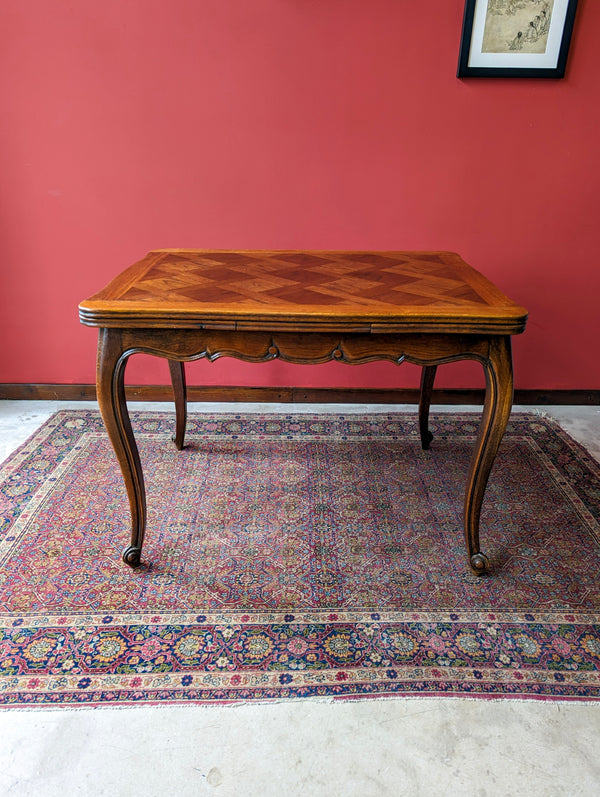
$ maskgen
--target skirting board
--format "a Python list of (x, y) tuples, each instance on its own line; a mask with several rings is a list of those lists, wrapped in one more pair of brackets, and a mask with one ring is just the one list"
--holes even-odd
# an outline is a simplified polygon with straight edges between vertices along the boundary
[[(418, 404), (420, 392), (416, 389), (364, 389), (330, 388), (205, 386), (187, 385), (188, 402), (232, 402), (295, 403)], [(67, 401), (96, 399), (96, 387), (91, 384), (36, 384), (15, 383), (0, 385), (0, 400), (60, 400)], [(516, 389), (513, 403), (523, 405), (600, 405), (600, 390), (520, 390)], [(432, 404), (483, 405), (484, 391), (474, 389), (433, 389)], [(128, 401), (172, 401), (171, 385), (138, 385), (125, 387)]]

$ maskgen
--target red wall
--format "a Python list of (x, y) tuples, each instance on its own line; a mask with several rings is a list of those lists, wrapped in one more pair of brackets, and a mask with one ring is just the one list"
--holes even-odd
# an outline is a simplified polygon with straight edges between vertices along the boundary
[[(464, 0), (250, 0), (2, 0), (0, 7), (1, 45), (0, 188), (0, 382), (93, 382), (96, 332), (78, 325), (76, 304), (153, 247), (447, 249), (458, 251), (531, 312), (528, 330), (514, 341), (516, 385), (521, 388), (600, 388), (597, 348), (600, 335), (597, 190), (599, 183), (600, 64), (597, 57), (600, 3), (580, 0), (566, 80), (458, 80), (455, 76)], [(224, 359), (216, 364), (196, 363), (190, 370), (191, 382), (382, 387), (415, 383), (417, 369), (384, 363), (352, 368), (338, 364), (306, 367), (274, 363), (259, 367)], [(139, 356), (130, 366), (129, 382), (167, 382), (166, 364)], [(470, 366), (448, 366), (440, 372), (439, 385), (467, 387), (480, 379)]]

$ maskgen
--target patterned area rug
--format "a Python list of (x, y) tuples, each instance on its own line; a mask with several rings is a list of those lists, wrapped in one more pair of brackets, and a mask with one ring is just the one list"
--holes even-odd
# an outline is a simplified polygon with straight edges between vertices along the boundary
[(482, 547), (492, 562), (492, 574), (478, 579), (467, 567), (461, 521), (463, 491), (479, 415), (440, 414), (432, 416), (433, 444), (428, 452), (420, 450), (415, 414), (331, 415), (195, 415), (188, 420), (188, 447), (179, 453), (171, 442), (175, 417), (165, 413), (133, 413), (133, 422), (146, 474), (149, 514), (143, 566), (134, 572), (121, 563), (120, 553), (128, 542), (129, 511), (121, 475), (97, 411), (59, 411), (0, 468), (0, 701), (6, 705), (107, 705), (140, 703), (230, 702), (314, 696), (348, 698), (372, 696), (439, 695), (600, 699), (600, 466), (553, 422), (531, 415), (514, 415), (493, 470), (482, 514)]

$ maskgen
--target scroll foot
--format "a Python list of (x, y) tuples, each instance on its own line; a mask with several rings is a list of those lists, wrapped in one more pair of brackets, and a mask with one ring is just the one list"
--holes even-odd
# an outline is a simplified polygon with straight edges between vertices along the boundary
[(137, 547), (132, 546), (128, 546), (123, 552), (122, 557), (124, 563), (133, 568), (139, 567), (141, 560), (141, 549)]
[(488, 559), (483, 553), (479, 552), (470, 557), (470, 565), (475, 575), (480, 576), (484, 574), (489, 572), (490, 568), (490, 564)]
[(421, 438), (422, 448), (424, 450), (428, 450), (431, 442), (432, 442), (434, 436), (433, 435), (431, 431), (427, 430), (426, 434)]

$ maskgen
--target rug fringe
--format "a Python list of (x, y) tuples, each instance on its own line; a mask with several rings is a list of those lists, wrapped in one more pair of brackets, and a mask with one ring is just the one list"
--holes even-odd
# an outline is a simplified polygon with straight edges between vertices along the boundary
[(575, 705), (589, 707), (600, 710), (600, 700), (568, 697), (552, 697), (536, 695), (521, 697), (506, 697), (499, 695), (483, 695), (447, 694), (445, 695), (408, 695), (404, 696), (390, 695), (369, 696), (361, 695), (349, 696), (260, 699), (229, 701), (196, 702), (176, 701), (147, 702), (119, 704), (93, 704), (77, 705), (67, 704), (8, 706), (0, 706), (0, 714), (9, 712), (36, 713), (54, 713), (96, 711), (133, 711), (152, 708), (164, 710), (177, 709), (203, 710), (214, 709), (235, 709), (245, 707), (284, 705), (293, 706), (349, 704), (386, 702), (407, 703), (411, 702), (460, 703), (492, 702), (496, 704), (544, 704), (553, 705), (558, 712), (566, 707)]

